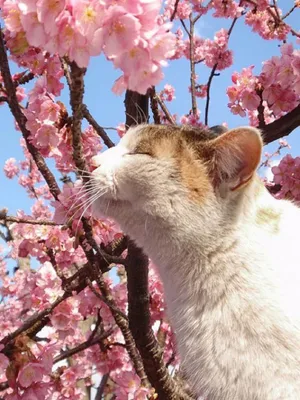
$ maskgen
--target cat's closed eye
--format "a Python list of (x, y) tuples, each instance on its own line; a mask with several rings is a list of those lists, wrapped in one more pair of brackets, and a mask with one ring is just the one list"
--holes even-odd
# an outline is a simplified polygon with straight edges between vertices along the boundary
[(153, 156), (151, 153), (147, 152), (129, 152), (131, 153), (126, 153), (126, 155), (145, 155), (150, 157), (154, 157)]

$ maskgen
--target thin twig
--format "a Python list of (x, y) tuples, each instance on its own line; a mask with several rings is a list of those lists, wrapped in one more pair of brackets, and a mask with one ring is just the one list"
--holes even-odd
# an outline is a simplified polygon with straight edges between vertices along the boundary
[(106, 385), (109, 378), (109, 373), (103, 375), (99, 386), (98, 387), (97, 392), (95, 398), (95, 400), (101, 400), (103, 396)]
[(210, 99), (210, 94), (211, 86), (214, 75), (215, 77), (215, 72), (218, 64), (217, 62), (213, 67), (209, 76), (209, 78), (207, 84), (207, 92), (205, 110), (205, 122), (204, 120), (205, 125), (208, 125), (208, 118)]
[(110, 329), (106, 331), (99, 335), (95, 335), (94, 337), (89, 338), (84, 342), (71, 349), (62, 352), (62, 353), (55, 357), (53, 362), (56, 363), (72, 356), (87, 349), (92, 346), (107, 338), (113, 333), (114, 329), (115, 328), (110, 328)]
[(116, 306), (114, 302), (106, 298), (98, 292), (97, 291), (94, 287), (90, 279), (88, 277), (87, 279), (87, 283), (90, 289), (97, 298), (107, 305), (110, 309), (112, 311), (119, 314), (122, 317), (126, 320), (128, 320), (127, 316), (117, 307)]
[(195, 23), (192, 17), (192, 12), (190, 15), (190, 50), (189, 48), (190, 56), (190, 76), (191, 92), (192, 112), (195, 117), (197, 114), (197, 107), (196, 94), (195, 96), (196, 90), (195, 84), (196, 78), (195, 68), (194, 53), (194, 31)]
[(21, 223), (35, 225), (41, 225), (58, 226), (62, 226), (62, 224), (59, 224), (53, 221), (47, 220), (37, 220), (22, 218), (18, 218), (13, 216), (9, 216), (5, 214), (4, 214), (3, 210), (0, 210), (0, 220), (7, 221), (5, 222)]
[[(83, 109), (82, 107), (84, 117), (90, 124), (95, 130), (97, 133), (102, 139), (105, 145), (109, 148), (113, 147), (116, 144), (114, 144), (106, 133), (104, 129), (100, 126), (90, 113), (86, 105), (83, 105)], [(113, 128), (106, 128), (109, 129), (115, 129)]]
[[(212, 82), (214, 76), (219, 76), (215, 72), (218, 66), (218, 62), (216, 62), (213, 67), (209, 76), (207, 84), (207, 93), (205, 109), (205, 122), (204, 120), (205, 125), (208, 125), (208, 119), (210, 100), (210, 94)], [(237, 21), (239, 17), (235, 17), (232, 22), (230, 27), (228, 31), (228, 41), (230, 37), (230, 36)], [(241, 0), (239, 5), (243, 4)]]
[(153, 99), (157, 101), (159, 104), (166, 117), (167, 120), (173, 125), (175, 125), (175, 122), (172, 116), (169, 111), (164, 102), (157, 93), (153, 97)]
[(158, 101), (156, 97), (155, 99), (156, 93), (156, 91), (154, 86), (149, 90), (150, 100), (150, 104), (153, 116), (154, 122), (155, 124), (159, 124), (161, 123), (158, 106)]
[(184, 21), (185, 20), (180, 19), (180, 21), (183, 27), (189, 38), (191, 38), (190, 32), (189, 31)]
[(280, 18), (283, 20), (287, 18), (289, 16), (290, 16), (293, 11), (298, 7), (299, 7), (296, 2), (293, 7), (283, 16)]
[(170, 18), (170, 21), (173, 21), (175, 17), (177, 12), (177, 8), (179, 3), (179, 0), (176, 0), (174, 5), (174, 9), (172, 14)]

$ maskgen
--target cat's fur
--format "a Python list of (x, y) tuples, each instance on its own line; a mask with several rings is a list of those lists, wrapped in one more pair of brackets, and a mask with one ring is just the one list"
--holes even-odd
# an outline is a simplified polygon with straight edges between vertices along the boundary
[(94, 159), (98, 167), (92, 174), (93, 188), (102, 195), (93, 204), (93, 213), (114, 218), (125, 232), (141, 246), (157, 266), (163, 281), (169, 317), (175, 331), (179, 352), (186, 375), (196, 395), (212, 400), (300, 400), (300, 273), (299, 248), (300, 210), (290, 202), (273, 199), (255, 173), (261, 157), (262, 141), (259, 132), (253, 128), (245, 127), (228, 131), (217, 138), (210, 139), (205, 133), (188, 128), (168, 126), (143, 125), (129, 130), (116, 147), (108, 150)]

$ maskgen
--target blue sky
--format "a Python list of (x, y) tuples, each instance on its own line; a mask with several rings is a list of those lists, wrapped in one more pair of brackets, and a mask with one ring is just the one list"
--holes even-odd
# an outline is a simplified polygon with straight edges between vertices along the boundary
[[(231, 84), (231, 75), (233, 71), (240, 71), (244, 67), (255, 64), (255, 73), (259, 73), (261, 69), (261, 63), (274, 55), (279, 55), (278, 41), (265, 41), (253, 32), (240, 20), (236, 25), (230, 39), (229, 47), (234, 50), (234, 63), (232, 67), (222, 72), (220, 76), (213, 79), (209, 121), (210, 125), (220, 124), (226, 121), (230, 127), (247, 124), (247, 120), (231, 114), (227, 106), (228, 100), (225, 89)], [(110, 91), (114, 81), (120, 74), (119, 70), (114, 70), (112, 64), (102, 56), (92, 59), (86, 76), (85, 87), (86, 85), (85, 101), (96, 120), (103, 126), (115, 126), (125, 120), (123, 101), (125, 96), (116, 96)], [(29, 213), (31, 202), (28, 198), (23, 188), (19, 186), (16, 179), (11, 181), (6, 178), (3, 171), (3, 166), (6, 159), (13, 157), (18, 160), (23, 159), (22, 151), (19, 145), (20, 133), (15, 131), (13, 119), (6, 105), (0, 107), (0, 134), (2, 138), (2, 144), (0, 148), (0, 185), (1, 189), (0, 202), (0, 208), (8, 207), (9, 213), (13, 215), (18, 209), (22, 209)], [(171, 62), (165, 69), (165, 79), (158, 87), (158, 91), (166, 82), (176, 87), (176, 100), (168, 105), (171, 112), (180, 115), (188, 112), (191, 107), (190, 96), (188, 91), (189, 81), (189, 64), (187, 60), (183, 59)], [(212, 38), (217, 30), (230, 27), (231, 20), (217, 19), (206, 16), (199, 20), (197, 27), (197, 32), (200, 36)], [(291, 154), (300, 156), (300, 143), (298, 137), (300, 130), (299, 128), (290, 135), (288, 140), (292, 147)], [(196, 71), (199, 83), (206, 83), (210, 70), (198, 64)], [(299, 29), (300, 10), (298, 10), (287, 19), (295, 29)], [(284, 4), (287, 9), (294, 3), (290, 0), (281, 0), (278, 5)], [(62, 100), (68, 105), (67, 87), (62, 93)], [(202, 100), (197, 102), (203, 117), (205, 102)], [(267, 150), (272, 150), (276, 148), (276, 144), (272, 144)], [(112, 131), (107, 131), (112, 134), (112, 138), (116, 140), (116, 134)]]

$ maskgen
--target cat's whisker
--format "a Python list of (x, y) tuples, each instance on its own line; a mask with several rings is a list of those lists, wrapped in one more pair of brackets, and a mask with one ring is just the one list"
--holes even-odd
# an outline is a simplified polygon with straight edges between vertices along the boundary
[(93, 197), (94, 195), (98, 195), (100, 196), (104, 194), (105, 192), (102, 188), (102, 190), (96, 187), (92, 187), (89, 191), (85, 191), (84, 193), (81, 193), (81, 196), (77, 198), (73, 205), (71, 207), (69, 211), (73, 211), (73, 209), (77, 207), (78, 208), (72, 215), (69, 219), (69, 220), (73, 218), (78, 211), (84, 206), (85, 202), (89, 200), (89, 198)]
[(72, 196), (68, 197), (68, 200), (71, 200), (76, 199), (75, 204), (80, 200), (86, 196), (88, 196), (96, 190), (98, 190), (96, 187), (95, 189), (95, 185), (91, 183), (91, 185), (85, 186), (82, 187), (78, 192), (73, 194)]
[(126, 112), (126, 115), (130, 117), (135, 123), (137, 126), (139, 123), (136, 119), (135, 117), (134, 117), (130, 114)]
[(81, 223), (82, 217), (83, 217), (85, 213), (92, 204), (100, 197), (101, 197), (102, 193), (99, 196), (99, 193), (97, 193), (89, 199), (85, 204), (85, 207), (78, 220), (75, 232), (75, 236), (76, 236), (78, 231), (79, 225), (80, 221)]
[(135, 103), (135, 105), (141, 119), (141, 122), (139, 124), (143, 123), (147, 123), (148, 118), (147, 118), (145, 113), (144, 111), (138, 103)]

